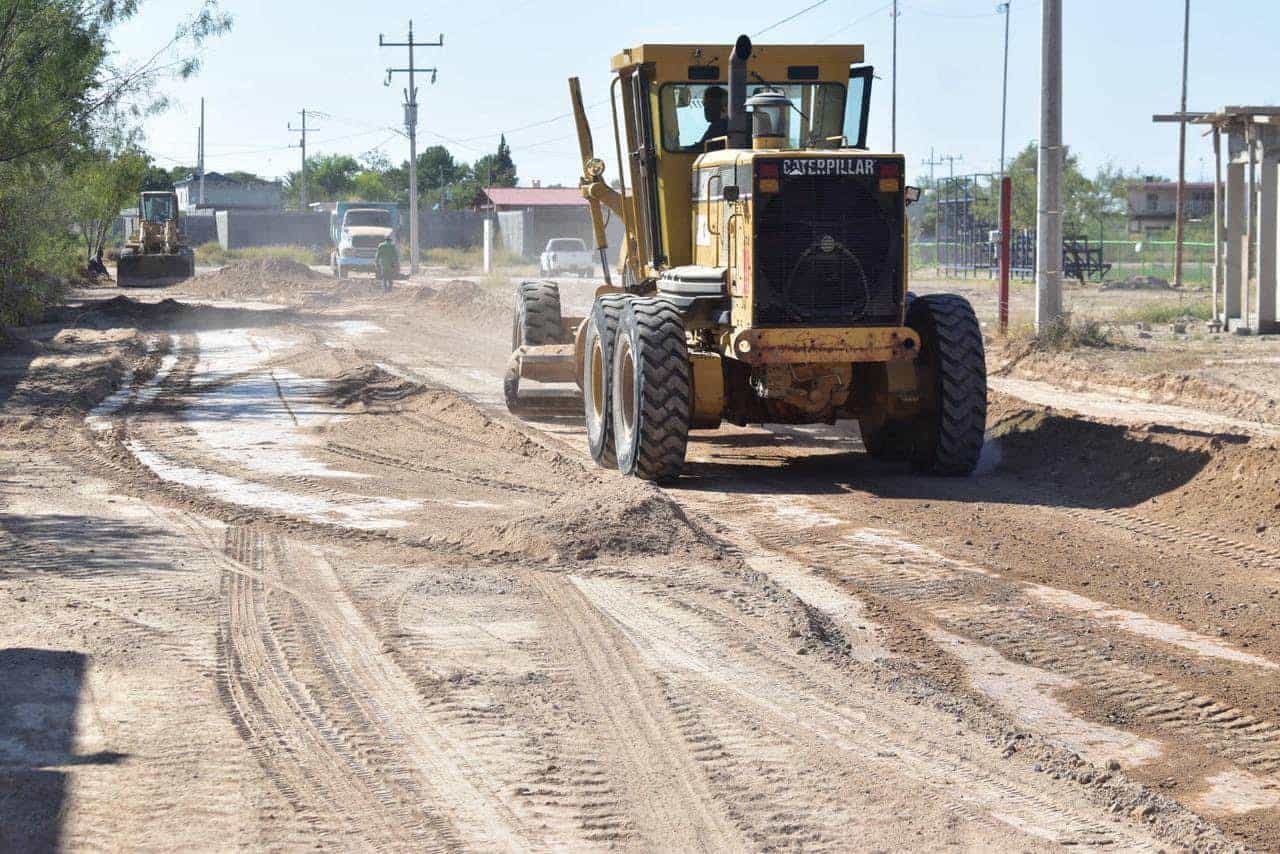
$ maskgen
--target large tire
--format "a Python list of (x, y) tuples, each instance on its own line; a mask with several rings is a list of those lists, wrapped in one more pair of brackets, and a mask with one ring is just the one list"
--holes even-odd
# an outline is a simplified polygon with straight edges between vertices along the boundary
[(536, 281), (520, 283), (516, 291), (513, 317), (512, 338), (512, 350), (523, 346), (539, 346), (569, 343), (562, 321), (560, 296), (557, 285), (551, 282)]
[(674, 306), (660, 299), (633, 299), (626, 305), (619, 320), (613, 356), (613, 418), (618, 469), (624, 474), (656, 482), (668, 482), (678, 477), (684, 465), (691, 419), (692, 401), (691, 369), (682, 317)]
[(912, 464), (920, 471), (947, 476), (965, 476), (971, 474), (978, 464), (984, 441), (987, 410), (987, 380), (983, 338), (979, 323), (969, 301), (953, 294), (930, 294), (910, 302), (907, 323), (921, 336), (921, 351), (918, 359), (927, 367), (934, 380), (934, 388), (923, 390), (931, 408), (921, 418), (911, 457)]
[(583, 346), (584, 358), (582, 385), (585, 419), (590, 453), (598, 465), (608, 468), (616, 468), (617, 464), (613, 423), (612, 394), (613, 353), (619, 319), (627, 303), (632, 297), (626, 294), (607, 294), (596, 299), (585, 329)]

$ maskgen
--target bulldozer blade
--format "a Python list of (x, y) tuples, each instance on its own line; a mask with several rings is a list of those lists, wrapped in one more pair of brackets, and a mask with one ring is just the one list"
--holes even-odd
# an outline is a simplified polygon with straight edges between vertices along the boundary
[(122, 255), (117, 264), (117, 285), (121, 287), (153, 286), (166, 284), (191, 278), (194, 274), (194, 260), (192, 256), (183, 254), (173, 255), (155, 254)]

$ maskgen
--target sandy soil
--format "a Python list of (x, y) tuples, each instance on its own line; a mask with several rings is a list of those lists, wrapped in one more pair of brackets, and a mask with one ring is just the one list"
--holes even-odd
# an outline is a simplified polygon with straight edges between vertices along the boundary
[[(40, 346), (0, 357), (0, 849), (671, 850), (1037, 850), (1096, 844), (1123, 850), (1280, 850), (1280, 519), (1274, 423), (1175, 396), (1132, 408), (1123, 396), (1008, 372), (994, 384), (987, 458), (977, 478), (927, 479), (865, 458), (854, 427), (730, 429), (695, 436), (687, 478), (665, 491), (593, 467), (576, 419), (518, 422), (499, 409), (510, 314), (507, 284), (478, 277), (409, 281), (391, 295), (290, 271), (232, 270), (110, 304), (100, 291), (30, 334)], [(565, 280), (566, 303), (585, 306), (591, 284)]]

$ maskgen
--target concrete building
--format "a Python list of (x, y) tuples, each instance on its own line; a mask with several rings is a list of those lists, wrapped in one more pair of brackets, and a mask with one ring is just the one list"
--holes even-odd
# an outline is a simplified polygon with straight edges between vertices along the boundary
[[(1128, 188), (1128, 226), (1131, 233), (1140, 233), (1170, 229), (1174, 226), (1176, 198), (1176, 183), (1149, 179), (1140, 183), (1130, 184)], [(1188, 220), (1198, 220), (1212, 217), (1214, 208), (1214, 185), (1210, 182), (1186, 182), (1185, 187), (1185, 215)]]
[(239, 181), (216, 172), (209, 172), (204, 175), (203, 198), (201, 198), (201, 179), (196, 175), (177, 181), (174, 185), (180, 209), (189, 213), (198, 210), (280, 210), (283, 206), (283, 187), (280, 181)]
[[(577, 187), (566, 188), (533, 186), (508, 188), (486, 187), (477, 201), (477, 208), (494, 216), (497, 221), (500, 241), (507, 250), (528, 260), (536, 260), (549, 240), (555, 238), (581, 238), (589, 248), (594, 246), (589, 206)], [(609, 217), (607, 232), (610, 258), (616, 259), (624, 231), (620, 217)]]
[[(1140, 183), (1130, 184), (1128, 188), (1128, 224), (1130, 233), (1140, 233), (1170, 229), (1174, 226), (1176, 198), (1176, 183), (1149, 179)], [(1188, 220), (1197, 220), (1212, 217), (1214, 206), (1214, 191), (1212, 182), (1186, 182), (1185, 187), (1185, 215)]]

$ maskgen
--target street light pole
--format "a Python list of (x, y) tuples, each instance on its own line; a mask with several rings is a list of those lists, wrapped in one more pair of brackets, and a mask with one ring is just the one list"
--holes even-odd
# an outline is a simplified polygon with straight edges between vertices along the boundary
[(892, 15), (893, 19), (892, 26), (891, 77), (891, 151), (897, 152), (896, 137), (896, 103), (897, 81), (897, 51), (898, 7), (898, 0), (893, 0), (892, 7)]
[[(1185, 195), (1186, 122), (1184, 118), (1179, 123), (1178, 177), (1177, 181), (1175, 205), (1175, 243), (1174, 288), (1182, 289), (1183, 251), (1183, 230)], [(1184, 115), (1187, 111), (1187, 94), (1190, 0), (1184, 0), (1184, 21), (1180, 112)]]

